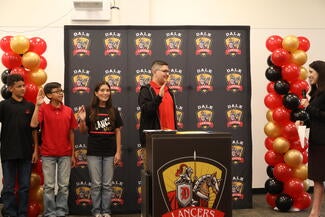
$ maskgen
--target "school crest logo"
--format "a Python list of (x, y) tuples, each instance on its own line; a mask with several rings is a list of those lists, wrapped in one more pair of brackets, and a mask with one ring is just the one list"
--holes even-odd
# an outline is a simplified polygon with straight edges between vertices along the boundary
[(72, 82), (73, 86), (72, 91), (74, 93), (82, 94), (85, 92), (89, 93), (90, 91), (89, 85), (90, 77), (90, 71), (85, 69), (75, 69), (74, 71), (73, 69)]
[(236, 104), (232, 104), (227, 106), (227, 113), (226, 111), (227, 119), (227, 127), (230, 128), (234, 128), (243, 127), (243, 120), (242, 122), (243, 114), (243, 106), (241, 105)]
[(236, 164), (244, 163), (244, 142), (242, 141), (237, 140), (233, 140), (232, 143), (232, 161), (235, 165)]
[(86, 144), (76, 144), (75, 147), (75, 155), (76, 163), (76, 167), (80, 167), (83, 168), (87, 166), (87, 149)]
[(196, 52), (195, 50), (195, 55), (200, 56), (207, 56), (207, 55), (211, 56), (212, 54), (212, 34), (208, 32), (197, 32), (196, 35), (195, 42)]
[(137, 69), (136, 72), (136, 78), (135, 76), (136, 84), (136, 93), (139, 93), (141, 86), (144, 86), (150, 83), (151, 79), (151, 70), (145, 69)]
[(121, 70), (117, 69), (106, 69), (105, 72), (104, 80), (107, 81), (111, 88), (111, 90), (112, 94), (116, 93), (120, 93), (122, 92), (121, 83)]
[(225, 45), (226, 51), (225, 49), (225, 54), (228, 55), (232, 56), (241, 55), (242, 51), (241, 50), (241, 33), (235, 32), (227, 32), (225, 38)]
[(227, 171), (226, 167), (213, 159), (197, 156), (195, 150), (192, 156), (184, 157), (170, 161), (165, 164), (157, 170), (160, 189), (168, 212), (162, 215), (164, 217), (177, 217), (188, 216), (188, 213), (197, 213), (199, 209), (208, 216), (224, 217), (224, 213), (218, 209), (221, 197), (223, 193), (226, 180)]
[(244, 179), (245, 178), (241, 177), (236, 176), (238, 177), (233, 177), (232, 184), (232, 197), (234, 201), (238, 200), (242, 199), (240, 200), (244, 199), (244, 193), (243, 195), (244, 185)]
[(197, 69), (196, 79), (197, 85), (196, 91), (204, 93), (213, 91), (213, 71), (212, 69), (204, 68), (200, 68), (202, 69)]
[(151, 56), (152, 54), (151, 45), (152, 47), (152, 37), (151, 33), (145, 32), (140, 32), (136, 33), (135, 45), (136, 49), (135, 54), (136, 56), (140, 56), (144, 57), (147, 56)]
[(182, 55), (183, 53), (182, 49), (181, 51), (182, 41), (182, 33), (176, 32), (168, 32), (170, 33), (166, 33), (166, 37), (165, 42), (166, 48), (165, 55), (168, 56), (175, 56)]
[(177, 105), (176, 106), (176, 115), (177, 127), (178, 129), (182, 129), (184, 128), (184, 124), (183, 121), (184, 115), (183, 106)]
[(211, 105), (199, 105), (198, 107), (197, 105), (197, 110), (196, 114), (197, 118), (197, 128), (206, 129), (212, 128), (214, 127), (213, 116), (213, 106)]
[(112, 195), (112, 205), (116, 207), (116, 206), (120, 206), (124, 205), (124, 183), (120, 181), (112, 181), (113, 194)]
[(112, 57), (117, 56), (121, 56), (122, 51), (121, 51), (120, 47), (121, 43), (121, 33), (117, 32), (108, 32), (110, 33), (105, 33), (104, 45), (105, 45), (104, 55), (106, 56), (110, 56)]
[(182, 84), (183, 82), (183, 77), (182, 70), (180, 69), (170, 69), (170, 72), (168, 80), (168, 86), (173, 93), (180, 92), (184, 91), (183, 90)]
[(142, 194), (141, 181), (138, 181), (137, 190), (136, 188), (138, 199), (137, 200), (137, 204), (142, 204)]
[(227, 84), (226, 89), (228, 91), (236, 93), (235, 92), (243, 91), (242, 79), (242, 70), (237, 68), (229, 68), (227, 69), (226, 80)]
[(138, 130), (140, 126), (140, 120), (141, 114), (141, 110), (139, 106), (137, 106), (137, 110), (135, 114), (136, 122), (136, 129)]
[(73, 56), (79, 55), (77, 56), (82, 56), (86, 55), (89, 56), (90, 54), (90, 33), (86, 32), (77, 32), (73, 33), (72, 46), (73, 44), (73, 52), (72, 50)]
[(137, 154), (137, 167), (141, 167), (143, 165), (145, 153), (145, 149), (143, 148), (142, 148), (141, 144), (138, 144), (137, 147), (136, 156)]
[(92, 204), (90, 191), (91, 183), (89, 182), (83, 181), (79, 181), (81, 182), (76, 182), (76, 187), (75, 191), (76, 195), (76, 204), (82, 206), (88, 206)]

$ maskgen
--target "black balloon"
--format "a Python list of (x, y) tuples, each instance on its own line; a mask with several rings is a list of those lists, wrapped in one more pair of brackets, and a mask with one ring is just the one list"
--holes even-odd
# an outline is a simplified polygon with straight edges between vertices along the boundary
[(273, 63), (271, 59), (271, 55), (269, 55), (267, 59), (267, 62), (268, 66), (275, 67), (276, 67)]
[(298, 108), (300, 104), (300, 102), (299, 98), (296, 94), (290, 93), (286, 95), (283, 98), (283, 105), (287, 108), (291, 110), (294, 110)]
[(283, 95), (288, 93), (290, 89), (290, 86), (288, 82), (283, 80), (279, 80), (275, 82), (274, 85), (274, 89), (278, 94)]
[(283, 188), (283, 183), (280, 181), (274, 178), (268, 178), (270, 179), (266, 180), (265, 184), (265, 188), (268, 193), (273, 194), (278, 194), (282, 192)]
[(1, 91), (1, 96), (5, 99), (9, 99), (11, 97), (11, 93), (8, 89), (7, 85), (3, 85), (5, 86), (2, 86)]
[(7, 84), (7, 78), (10, 73), (11, 70), (9, 69), (7, 69), (3, 71), (1, 75), (1, 80), (3, 84)]
[(267, 166), (266, 172), (267, 170), (267, 174), (270, 178), (274, 178), (274, 176), (273, 171), (274, 167), (269, 165), (270, 166)]
[(275, 202), (276, 202), (276, 206), (280, 211), (284, 212), (289, 211), (293, 204), (293, 199), (288, 195), (283, 193), (281, 194), (277, 197), (277, 198)]
[(271, 66), (267, 68), (265, 74), (266, 78), (270, 81), (274, 81), (281, 80), (282, 76), (281, 75), (281, 69), (277, 67), (273, 67)]
[(297, 110), (293, 110), (290, 115), (290, 119), (292, 122), (299, 121), (297, 120), (305, 122), (309, 121), (309, 114), (303, 109), (295, 109)]

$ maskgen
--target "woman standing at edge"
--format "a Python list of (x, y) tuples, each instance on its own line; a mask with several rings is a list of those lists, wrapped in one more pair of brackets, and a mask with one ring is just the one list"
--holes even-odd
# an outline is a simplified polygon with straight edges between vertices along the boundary
[(325, 170), (320, 166), (325, 164), (325, 138), (322, 132), (325, 132), (325, 62), (320, 60), (312, 62), (309, 66), (309, 71), (310, 73), (309, 78), (310, 84), (312, 88), (309, 94), (311, 98), (309, 102), (306, 98), (301, 100), (301, 104), (306, 110), (310, 117), (309, 151), (308, 170), (308, 178), (314, 181), (314, 187), (312, 208), (310, 212), (309, 217), (319, 217), (320, 215), (321, 204), (324, 193), (324, 187), (323, 183), (325, 180)]
[(87, 158), (89, 172), (91, 180), (91, 195), (93, 207), (91, 211), (94, 217), (110, 217), (111, 211), (110, 209), (112, 193), (112, 182), (114, 171), (114, 164), (118, 164), (121, 159), (121, 133), (120, 129), (123, 124), (122, 120), (118, 111), (112, 104), (111, 92), (110, 85), (105, 80), (96, 85), (90, 107), (81, 106), (78, 113), (79, 117), (79, 130), (82, 132), (88, 132)]

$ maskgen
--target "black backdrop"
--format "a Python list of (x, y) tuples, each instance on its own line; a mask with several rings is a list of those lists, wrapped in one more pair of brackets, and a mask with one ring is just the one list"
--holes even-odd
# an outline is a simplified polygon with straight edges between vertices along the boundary
[[(250, 26), (65, 26), (65, 103), (77, 111), (80, 105), (89, 105), (92, 96), (93, 88), (99, 81), (104, 79), (110, 82), (113, 93), (113, 104), (118, 107), (124, 122), (122, 134), (123, 163), (115, 169), (115, 175), (113, 183), (114, 192), (112, 208), (113, 213), (131, 213), (140, 211), (141, 201), (141, 185), (140, 170), (142, 166), (141, 146), (138, 139), (139, 109), (137, 102), (137, 97), (140, 85), (150, 82), (150, 65), (153, 60), (160, 59), (168, 62), (171, 71), (170, 76), (169, 87), (174, 91), (176, 98), (178, 127), (182, 130), (202, 130), (228, 132), (232, 133), (232, 188), (233, 208), (252, 208), (252, 174), (251, 117), (250, 100), (251, 96), (250, 65)], [(78, 166), (72, 170), (70, 184), (69, 205), (71, 214), (89, 214), (91, 206), (90, 187), (86, 158), (86, 135), (77, 132), (75, 148)]]

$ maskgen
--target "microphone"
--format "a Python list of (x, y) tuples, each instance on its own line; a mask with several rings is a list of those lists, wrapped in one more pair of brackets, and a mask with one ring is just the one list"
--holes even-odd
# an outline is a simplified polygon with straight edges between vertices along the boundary
[(302, 92), (302, 97), (303, 99), (307, 99), (307, 94), (305, 89), (303, 89)]

